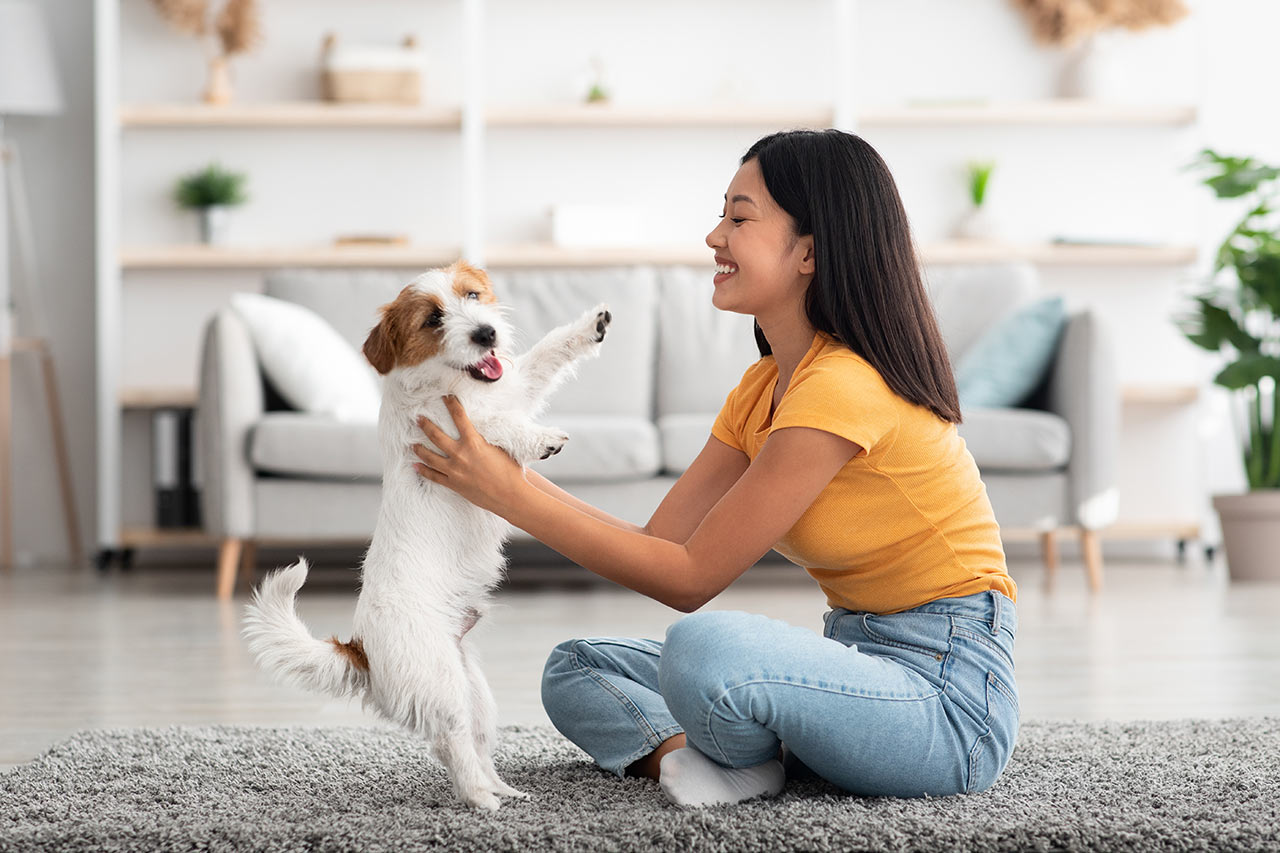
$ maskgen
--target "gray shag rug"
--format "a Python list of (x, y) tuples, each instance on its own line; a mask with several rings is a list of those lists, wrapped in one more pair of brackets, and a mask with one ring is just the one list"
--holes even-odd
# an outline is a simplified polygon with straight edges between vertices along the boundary
[(854, 797), (814, 778), (792, 780), (778, 799), (687, 811), (668, 804), (654, 782), (606, 775), (550, 728), (504, 728), (497, 763), (507, 781), (533, 795), (529, 801), (507, 800), (497, 813), (471, 811), (454, 802), (446, 777), (419, 740), (396, 731), (376, 728), (275, 729), (226, 727), (86, 731), (0, 777), (0, 851), (173, 851), (644, 850), (788, 851), (793, 850), (1280, 850), (1280, 719), (1162, 722), (1125, 724), (1025, 723), (1012, 762), (996, 786), (980, 795), (913, 800)]

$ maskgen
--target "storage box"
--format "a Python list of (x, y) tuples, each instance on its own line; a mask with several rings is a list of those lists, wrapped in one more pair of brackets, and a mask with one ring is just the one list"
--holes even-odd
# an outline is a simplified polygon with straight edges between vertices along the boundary
[(425, 57), (411, 36), (398, 46), (340, 45), (334, 35), (326, 37), (322, 65), (322, 89), (325, 100), (348, 103), (383, 103), (416, 105), (421, 104)]

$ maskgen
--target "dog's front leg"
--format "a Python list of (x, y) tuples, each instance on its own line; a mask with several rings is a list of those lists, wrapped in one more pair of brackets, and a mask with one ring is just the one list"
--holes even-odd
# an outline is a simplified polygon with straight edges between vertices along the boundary
[(522, 413), (507, 412), (499, 414), (479, 416), (472, 422), (479, 433), (490, 443), (501, 448), (523, 466), (559, 453), (569, 438), (567, 434), (557, 428), (538, 424)]
[(535, 408), (567, 375), (567, 368), (578, 358), (597, 355), (612, 317), (605, 304), (600, 304), (574, 321), (553, 329), (525, 353), (515, 361), (529, 408)]

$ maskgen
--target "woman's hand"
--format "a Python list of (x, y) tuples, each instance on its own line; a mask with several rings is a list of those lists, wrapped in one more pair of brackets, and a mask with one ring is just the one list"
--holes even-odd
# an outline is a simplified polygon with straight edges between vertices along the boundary
[(425, 416), (419, 417), (418, 425), (427, 438), (442, 451), (443, 455), (421, 444), (412, 445), (411, 450), (422, 461), (413, 467), (424, 479), (446, 486), (479, 507), (503, 516), (519, 488), (525, 481), (522, 467), (503, 450), (489, 443), (476, 431), (459, 400), (454, 396), (442, 398), (459, 433), (459, 439), (452, 438)]

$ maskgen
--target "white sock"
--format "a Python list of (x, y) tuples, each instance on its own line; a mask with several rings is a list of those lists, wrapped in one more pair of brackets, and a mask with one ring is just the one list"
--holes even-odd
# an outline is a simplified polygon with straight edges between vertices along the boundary
[(727, 768), (717, 764), (693, 748), (687, 747), (671, 751), (661, 759), (659, 781), (661, 789), (671, 802), (683, 806), (702, 806), (716, 804), (733, 804), (761, 796), (774, 796), (782, 790), (785, 782), (785, 773), (780, 762), (775, 759), (749, 768)]

